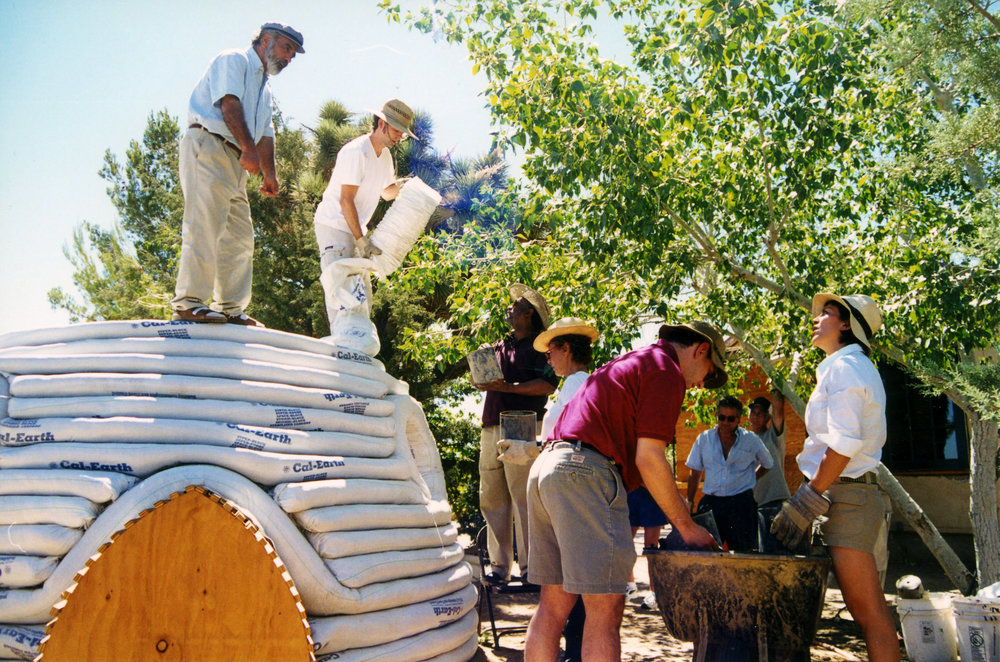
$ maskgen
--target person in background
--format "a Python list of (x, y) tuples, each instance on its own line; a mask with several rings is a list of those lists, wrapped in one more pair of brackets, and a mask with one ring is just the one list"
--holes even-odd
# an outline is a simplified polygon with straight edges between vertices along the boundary
[(244, 312), (251, 298), (254, 237), (246, 186), (248, 173), (262, 174), (261, 194), (274, 198), (279, 191), (274, 155), (274, 133), (269, 78), (281, 72), (297, 54), (304, 53), (302, 34), (285, 23), (271, 22), (261, 25), (249, 48), (225, 50), (214, 58), (193, 91), (189, 102), (188, 127), (179, 148), (179, 176), (184, 199), (181, 250), (172, 308), (174, 320), (204, 323), (230, 323), (249, 326), (261, 326)]
[(712, 511), (722, 539), (730, 551), (749, 552), (757, 548), (758, 528), (757, 507), (752, 492), (756, 479), (773, 466), (772, 457), (755, 434), (739, 426), (743, 405), (737, 398), (728, 395), (719, 400), (717, 407), (717, 426), (698, 435), (686, 461), (690, 472), (687, 484), (687, 498), (692, 507), (699, 483), (704, 475), (703, 496), (698, 506), (698, 512)]
[(876, 471), (886, 437), (885, 392), (878, 370), (869, 358), (872, 335), (882, 327), (882, 313), (869, 295), (815, 294), (812, 304), (812, 343), (827, 355), (817, 368), (817, 382), (806, 409), (805, 421), (808, 437), (796, 461), (806, 480), (776, 515), (770, 531), (791, 550), (797, 550), (811, 535), (814, 520), (825, 514), (820, 529), (833, 561), (833, 569), (847, 608), (863, 632), (870, 662), (898, 662), (901, 658), (895, 625), (880, 583), (876, 559), (885, 543), (889, 500), (878, 484)]
[(504, 411), (535, 411), (539, 424), (545, 414), (547, 397), (554, 392), (558, 379), (548, 363), (545, 355), (532, 347), (536, 337), (549, 326), (549, 310), (546, 301), (537, 291), (522, 284), (512, 284), (508, 290), (513, 304), (506, 311), (506, 321), (512, 331), (493, 345), (503, 378), (483, 384), (473, 384), (478, 390), (486, 392), (483, 414), (479, 463), (480, 481), (480, 507), (488, 527), (487, 544), (492, 569), (485, 581), (494, 584), (504, 584), (510, 579), (514, 558), (514, 533), (516, 525), (517, 554), (522, 581), (526, 581), (529, 546), (527, 524), (526, 484), (530, 466), (502, 462), (497, 444), (501, 437), (500, 413)]
[(773, 414), (772, 402), (763, 396), (755, 398), (749, 405), (748, 423), (751, 431), (759, 437), (774, 461), (773, 468), (758, 478), (753, 490), (754, 499), (758, 505), (758, 511), (762, 525), (760, 532), (760, 552), (775, 553), (779, 550), (776, 542), (769, 532), (771, 521), (780, 510), (782, 503), (790, 497), (784, 471), (786, 440), (784, 418), (784, 398), (779, 389), (773, 388), (770, 393), (773, 400)]

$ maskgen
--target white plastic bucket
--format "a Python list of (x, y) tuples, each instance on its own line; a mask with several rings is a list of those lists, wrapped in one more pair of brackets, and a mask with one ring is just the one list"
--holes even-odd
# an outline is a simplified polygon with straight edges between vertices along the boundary
[(952, 600), (952, 606), (955, 618), (958, 641), (962, 662), (1000, 662), (1000, 600), (987, 599), (971, 597), (959, 597)]
[(952, 614), (951, 598), (946, 594), (932, 594), (925, 599), (898, 599), (896, 607), (900, 619), (907, 656), (911, 662), (957, 662), (957, 646), (955, 624)]

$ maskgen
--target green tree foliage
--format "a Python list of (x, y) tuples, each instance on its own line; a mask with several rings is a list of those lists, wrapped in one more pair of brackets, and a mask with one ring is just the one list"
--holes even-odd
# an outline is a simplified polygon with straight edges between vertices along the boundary
[[(611, 320), (698, 314), (723, 322), (749, 345), (786, 357), (808, 345), (808, 306), (813, 292), (868, 292), (881, 303), (887, 319), (877, 350), (948, 394), (965, 410), (973, 427), (973, 517), (980, 513), (988, 525), (976, 528), (980, 581), (1000, 580), (996, 480), (997, 452), (996, 410), (962, 386), (971, 379), (982, 387), (995, 367), (1000, 313), (998, 255), (981, 241), (997, 208), (996, 187), (997, 159), (981, 163), (985, 188), (938, 168), (914, 168), (911, 156), (935, 149), (943, 118), (924, 111), (920, 88), (884, 70), (879, 25), (848, 21), (829, 2), (712, 0), (678, 3), (647, 0), (512, 3), (499, 1), (458, 2), (433, 19), (449, 40), (463, 42), (488, 83), (485, 92), (507, 145), (524, 150), (523, 223), (548, 226), (544, 250), (534, 241), (511, 247), (495, 268), (472, 269), (464, 283), (476, 302), (490, 302), (497, 274), (531, 273), (559, 303), (553, 291), (602, 324), (618, 326)], [(594, 35), (618, 29), (632, 50), (623, 63), (608, 58), (594, 42)], [(474, 331), (485, 313), (467, 300), (452, 306), (453, 320)], [(388, 15), (430, 30), (431, 9), (405, 19), (396, 5), (381, 3)], [(807, 356), (794, 400), (809, 393), (816, 352)], [(775, 368), (767, 364), (778, 384), (788, 383), (790, 362)], [(449, 247), (448, 259), (473, 252), (460, 243)], [(996, 39), (981, 46), (997, 49)]]

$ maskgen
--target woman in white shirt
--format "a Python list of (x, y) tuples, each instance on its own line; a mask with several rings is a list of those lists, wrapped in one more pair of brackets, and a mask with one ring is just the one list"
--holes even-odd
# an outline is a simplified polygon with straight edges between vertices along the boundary
[(807, 479), (776, 517), (770, 530), (790, 549), (795, 549), (811, 533), (813, 519), (826, 514), (827, 519), (820, 528), (833, 560), (834, 572), (848, 608), (863, 632), (871, 662), (900, 661), (900, 650), (895, 626), (884, 597), (876, 561), (879, 546), (884, 546), (889, 501), (877, 484), (876, 471), (886, 437), (885, 394), (880, 375), (869, 357), (871, 336), (882, 326), (882, 316), (875, 302), (866, 295), (839, 295), (823, 293), (813, 297), (812, 343), (828, 355), (817, 368), (817, 383), (807, 405), (805, 421), (808, 437), (796, 461)]

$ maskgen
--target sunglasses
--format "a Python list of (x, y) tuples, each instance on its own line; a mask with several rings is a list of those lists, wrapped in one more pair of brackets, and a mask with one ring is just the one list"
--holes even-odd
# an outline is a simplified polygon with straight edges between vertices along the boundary
[(731, 422), (729, 423), (735, 422), (739, 420), (739, 416), (735, 415), (729, 415), (717, 414), (717, 418), (719, 422)]

